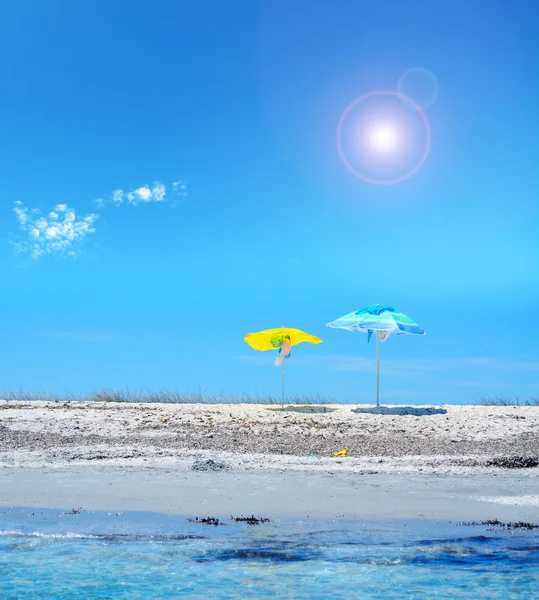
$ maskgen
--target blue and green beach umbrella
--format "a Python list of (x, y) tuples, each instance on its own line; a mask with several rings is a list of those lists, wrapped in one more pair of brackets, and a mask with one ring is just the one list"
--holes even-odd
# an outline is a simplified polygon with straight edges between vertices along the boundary
[(376, 357), (377, 369), (376, 392), (376, 405), (379, 406), (379, 344), (384, 341), (391, 335), (400, 335), (404, 334), (421, 335), (425, 335), (425, 331), (418, 326), (414, 321), (404, 314), (396, 311), (393, 307), (376, 304), (368, 307), (348, 314), (334, 321), (327, 324), (328, 327), (344, 329), (350, 331), (358, 331), (367, 333), (369, 341), (372, 334), (376, 332)]

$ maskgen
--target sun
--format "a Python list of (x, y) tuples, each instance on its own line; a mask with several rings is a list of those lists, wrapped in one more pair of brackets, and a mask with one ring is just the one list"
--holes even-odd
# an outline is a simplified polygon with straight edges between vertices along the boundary
[(390, 124), (384, 123), (379, 123), (373, 125), (368, 132), (368, 142), (371, 147), (380, 152), (390, 152), (396, 149), (399, 144), (399, 136), (395, 127)]
[(350, 172), (367, 183), (385, 185), (397, 184), (416, 174), (426, 161), (431, 148), (431, 132), (429, 123), (424, 112), (412, 99), (398, 92), (382, 90), (367, 93), (353, 100), (342, 114), (337, 127), (337, 149), (342, 160)]

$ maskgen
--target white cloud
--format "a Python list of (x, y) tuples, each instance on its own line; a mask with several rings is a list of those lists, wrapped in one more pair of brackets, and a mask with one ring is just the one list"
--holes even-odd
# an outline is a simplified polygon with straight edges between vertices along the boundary
[[(93, 201), (101, 207), (108, 203), (117, 206), (124, 204), (135, 205), (141, 203), (162, 202), (166, 200), (168, 189), (166, 185), (156, 180), (152, 185), (143, 185), (131, 190), (118, 189), (114, 190), (108, 199), (102, 198), (98, 198)], [(187, 196), (187, 189), (183, 181), (174, 181), (171, 186), (174, 196)]]
[(21, 231), (28, 239), (21, 238), (11, 243), (18, 253), (29, 253), (33, 259), (37, 259), (44, 255), (50, 254), (73, 257), (77, 255), (77, 246), (88, 234), (96, 232), (93, 225), (99, 216), (91, 213), (83, 218), (77, 218), (75, 211), (66, 204), (59, 204), (48, 214), (48, 218), (43, 217), (38, 209), (28, 210), (21, 201), (16, 201), (14, 210)]
[(13, 209), (21, 225), (25, 225), (28, 221), (29, 217), (28, 216), (28, 209), (24, 207), (22, 202), (18, 200), (19, 201), (15, 201), (15, 208)]
[(173, 189), (176, 194), (176, 195), (184, 197), (187, 196), (187, 188), (185, 184), (186, 183), (181, 180), (172, 183), (172, 185)]
[(141, 200), (147, 202), (152, 200), (152, 192), (149, 187), (145, 186), (135, 189), (134, 194)]
[(166, 193), (166, 187), (165, 185), (158, 182), (156, 182), (153, 186), (151, 192), (153, 197), (155, 201), (163, 201), (165, 197)]

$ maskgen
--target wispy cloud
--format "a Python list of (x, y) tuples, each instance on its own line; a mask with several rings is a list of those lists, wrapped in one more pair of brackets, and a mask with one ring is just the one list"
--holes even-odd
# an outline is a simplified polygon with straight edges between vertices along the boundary
[(95, 199), (95, 203), (101, 207), (107, 204), (116, 206), (127, 205), (135, 205), (143, 203), (156, 203), (163, 202), (169, 197), (182, 197), (187, 196), (187, 188), (185, 182), (181, 181), (173, 181), (170, 187), (156, 180), (152, 185), (144, 185), (128, 190), (118, 188), (105, 198), (99, 198)]
[(234, 358), (243, 362), (256, 366), (266, 366), (274, 364), (275, 354), (265, 352), (263, 353), (258, 353), (251, 355), (247, 355), (235, 356)]
[[(500, 359), (488, 357), (463, 357), (459, 358), (419, 359), (396, 360), (388, 359), (382, 362), (384, 373), (399, 375), (405, 375), (416, 374), (420, 372), (440, 371), (475, 368), (473, 369), (500, 370), (508, 372), (534, 372), (539, 371), (539, 362)], [(332, 355), (318, 358), (318, 360), (326, 361), (332, 369), (344, 371), (361, 371), (372, 370), (375, 360), (358, 357)]]
[(187, 188), (185, 182), (181, 180), (172, 183), (172, 185), (173, 189), (178, 196), (183, 196), (181, 197), (187, 196)]
[[(517, 373), (528, 373), (539, 372), (539, 362), (530, 361), (508, 360), (486, 357), (464, 357), (460, 358), (420, 359), (409, 359), (401, 360), (385, 359), (380, 364), (384, 374), (408, 377), (414, 377), (421, 373), (439, 371), (446, 371), (462, 369), (479, 369), (501, 371)], [(319, 368), (325, 366), (328, 370), (339, 371), (372, 372), (375, 367), (375, 359), (344, 355), (319, 355), (315, 356), (297, 356), (292, 358), (296, 364)], [(272, 364), (271, 358), (263, 355), (258, 354), (235, 357), (254, 365), (263, 365)]]
[(65, 339), (69, 339), (90, 342), (100, 342), (118, 338), (115, 334), (104, 332), (66, 332), (53, 331), (44, 333), (44, 336)]
[(54, 255), (75, 257), (79, 250), (79, 243), (90, 234), (95, 233), (94, 224), (99, 215), (93, 213), (81, 218), (77, 218), (75, 211), (66, 204), (58, 204), (47, 216), (43, 216), (40, 210), (36, 208), (30, 210), (20, 201), (15, 201), (14, 211), (22, 234), (11, 242), (17, 253), (29, 253), (34, 260), (46, 255)]

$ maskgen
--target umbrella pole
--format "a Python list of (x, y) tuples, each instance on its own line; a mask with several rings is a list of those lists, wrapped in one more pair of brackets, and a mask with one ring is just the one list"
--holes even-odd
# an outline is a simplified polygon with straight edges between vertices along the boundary
[(285, 364), (283, 359), (282, 368), (282, 410), (284, 410), (284, 406), (285, 388), (285, 373), (284, 366)]
[(377, 370), (376, 381), (376, 406), (378, 409), (379, 405), (379, 369), (380, 363), (379, 359), (380, 349), (380, 341), (378, 337), (378, 335), (376, 335), (376, 366)]

